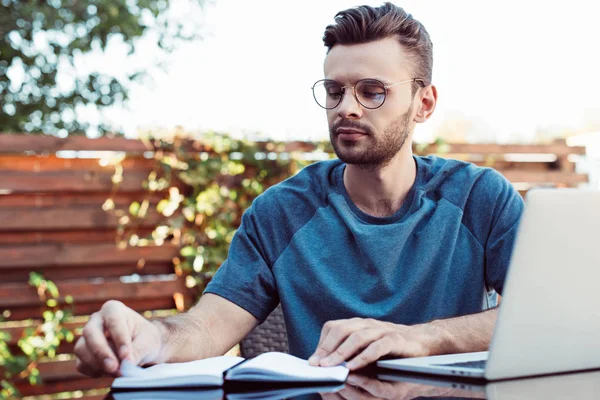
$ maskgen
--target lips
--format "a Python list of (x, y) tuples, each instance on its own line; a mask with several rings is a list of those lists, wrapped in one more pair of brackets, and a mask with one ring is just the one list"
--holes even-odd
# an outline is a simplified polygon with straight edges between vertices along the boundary
[(366, 132), (359, 130), (351, 128), (337, 128), (336, 132), (340, 140), (357, 140), (361, 138), (362, 137), (367, 136)]

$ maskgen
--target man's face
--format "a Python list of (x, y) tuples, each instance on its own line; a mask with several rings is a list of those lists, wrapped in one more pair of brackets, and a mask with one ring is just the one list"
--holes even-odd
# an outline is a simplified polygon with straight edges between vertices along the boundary
[[(335, 108), (327, 111), (331, 142), (338, 157), (346, 163), (368, 166), (386, 165), (401, 149), (414, 128), (412, 98), (412, 83), (408, 82), (388, 89), (386, 99), (382, 106), (376, 109), (368, 109), (358, 103), (351, 88), (347, 88), (340, 104)], [(324, 66), (325, 78), (335, 80), (343, 86), (354, 86), (360, 79), (371, 78), (377, 79), (388, 85), (414, 78), (401, 45), (393, 38), (388, 38), (378, 41), (355, 45), (335, 45), (327, 55)]]

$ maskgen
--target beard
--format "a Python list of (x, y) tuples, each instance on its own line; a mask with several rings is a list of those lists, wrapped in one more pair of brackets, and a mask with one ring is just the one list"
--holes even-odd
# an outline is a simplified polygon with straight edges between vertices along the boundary
[[(408, 111), (390, 124), (384, 129), (380, 137), (376, 137), (371, 128), (355, 120), (342, 120), (330, 127), (330, 139), (335, 153), (339, 159), (345, 163), (359, 166), (366, 169), (379, 168), (388, 165), (394, 157), (403, 147), (409, 135), (409, 121), (413, 108), (412, 104)], [(366, 132), (367, 137), (362, 138), (358, 141), (344, 141), (339, 139), (336, 130), (341, 127), (355, 128)], [(362, 150), (361, 147), (367, 147)]]

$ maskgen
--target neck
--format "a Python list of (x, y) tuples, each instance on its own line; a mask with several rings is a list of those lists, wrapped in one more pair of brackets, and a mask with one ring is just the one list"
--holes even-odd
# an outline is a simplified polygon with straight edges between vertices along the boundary
[(410, 143), (407, 143), (395, 157), (386, 165), (367, 168), (363, 166), (348, 164), (345, 169), (343, 178), (345, 187), (350, 197), (357, 207), (367, 214), (379, 217), (390, 216), (400, 209), (412, 187), (416, 178), (416, 166), (413, 158)]

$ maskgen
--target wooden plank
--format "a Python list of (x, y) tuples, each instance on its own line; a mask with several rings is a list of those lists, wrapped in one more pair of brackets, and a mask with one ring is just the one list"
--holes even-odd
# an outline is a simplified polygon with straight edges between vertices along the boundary
[[(92, 281), (79, 280), (55, 282), (61, 295), (59, 303), (64, 304), (64, 296), (72, 295), (76, 307), (81, 304), (92, 302), (102, 302), (112, 299), (125, 300), (129, 299), (135, 300), (171, 297), (173, 293), (185, 293), (189, 291), (185, 284), (185, 279), (174, 277), (169, 278), (138, 282), (124, 283), (117, 279), (96, 279)], [(37, 306), (41, 303), (37, 292), (26, 283), (3, 283), (0, 287), (0, 309), (11, 309), (12, 307)]]
[(42, 194), (30, 193), (4, 195), (0, 194), (0, 208), (7, 207), (27, 207), (31, 208), (52, 207), (63, 207), (89, 205), (100, 207), (104, 204), (107, 199), (112, 199), (117, 208), (127, 207), (134, 201), (142, 202), (143, 200), (147, 200), (154, 205), (167, 196), (165, 193), (142, 191), (125, 193), (121, 192), (112, 193), (110, 192), (54, 193)]
[(86, 151), (121, 151), (129, 153), (141, 153), (152, 149), (139, 140), (128, 139), (119, 137), (115, 138), (103, 137), (95, 139), (91, 139), (84, 136), (69, 136), (65, 138), (60, 138), (48, 135), (8, 134), (0, 134), (0, 153), (15, 153), (30, 152), (48, 154), (63, 150)]
[[(6, 342), (11, 345), (15, 345), (24, 333), (26, 328), (21, 326), (10, 327), (2, 326), (0, 324), (0, 330), (9, 334), (10, 334), (11, 338)], [(85, 324), (87, 320), (86, 321), (82, 321), (64, 324), (64, 327), (73, 330), (78, 331), (82, 329)], [(42, 321), (39, 320), (35, 322), (41, 325)]]
[(442, 146), (443, 152), (440, 152), (440, 147), (434, 144), (426, 146), (423, 153), (428, 154), (438, 154), (444, 157), (452, 158), (452, 154), (481, 154), (486, 155), (495, 154), (499, 155), (504, 154), (553, 154), (559, 156), (572, 154), (581, 155), (586, 155), (586, 148), (583, 146), (568, 146), (562, 143), (544, 144), (489, 144), (467, 143), (450, 143)]
[(491, 162), (487, 161), (474, 161), (473, 163), (479, 166), (488, 167), (493, 168), (499, 170), (515, 170), (536, 171), (540, 171), (559, 170), (558, 166), (553, 162), (520, 162), (499, 160), (495, 160)]
[(514, 183), (524, 183), (539, 184), (543, 183), (558, 184), (569, 184), (588, 183), (588, 176), (585, 174), (580, 174), (572, 172), (554, 171), (542, 171), (538, 172), (532, 171), (508, 170), (504, 171), (500, 170), (501, 173), (510, 181)]
[(160, 246), (128, 247), (120, 250), (115, 244), (96, 244), (74, 245), (46, 244), (34, 246), (16, 246), (0, 247), (0, 268), (20, 268), (82, 265), (115, 264), (119, 263), (136, 262), (141, 259), (147, 262), (167, 262), (179, 254), (178, 246), (168, 245)]
[[(89, 171), (33, 172), (9, 172), (0, 170), (0, 192), (7, 193), (42, 193), (65, 192), (110, 192), (114, 187), (112, 180), (114, 174)], [(118, 191), (129, 192), (139, 192), (143, 190), (142, 182), (148, 178), (148, 174), (136, 172), (127, 174), (123, 176), (123, 180), (118, 187)]]
[[(30, 385), (24, 381), (17, 382), (16, 386), (22, 396), (41, 396), (39, 395), (85, 390), (109, 388), (114, 378), (109, 377), (99, 378), (90, 378), (78, 373), (75, 369), (75, 360), (70, 360), (66, 361), (58, 361), (40, 364), (40, 374), (44, 383), (41, 385)], [(49, 378), (48, 375), (53, 376), (53, 380)], [(59, 375), (62, 371), (63, 376)]]
[[(102, 158), (64, 158), (53, 155), (42, 156), (36, 155), (14, 155), (0, 154), (0, 170), (11, 171), (53, 172), (62, 171), (80, 170), (113, 173), (115, 169), (114, 165), (107, 165), (101, 162)], [(129, 155), (118, 164), (126, 171), (145, 171), (149, 172), (154, 168), (160, 168), (158, 161), (152, 158), (146, 158), (133, 155)]]
[[(32, 232), (22, 231), (0, 232), (0, 246), (5, 245), (47, 244), (52, 243), (76, 244), (93, 243), (115, 243), (118, 234), (114, 228), (103, 229), (99, 228), (92, 229), (70, 229), (67, 231), (36, 231)], [(149, 237), (154, 229), (151, 227), (141, 227), (136, 229), (132, 228), (125, 231), (126, 238), (133, 233), (137, 234), (140, 238)]]
[[(55, 268), (50, 268), (36, 267), (35, 271), (41, 273), (46, 278), (56, 282), (64, 280), (77, 279), (116, 278), (136, 274), (141, 276), (174, 274), (174, 267), (170, 261), (159, 263), (146, 263), (140, 267), (134, 262), (127, 264), (123, 263), (118, 265), (104, 264), (93, 266), (88, 264)], [(4, 283), (15, 282), (27, 282), (29, 278), (30, 269), (16, 268), (13, 269), (4, 267), (0, 269), (0, 282)]]
[[(159, 297), (139, 299), (116, 299), (121, 301), (126, 305), (134, 310), (139, 312), (161, 310), (172, 310), (176, 308), (176, 305), (172, 295), (165, 292), (161, 294), (165, 297)], [(5, 319), (8, 321), (22, 321), (28, 319), (33, 319), (40, 318), (44, 308), (38, 305), (36, 306), (27, 306), (11, 307), (8, 314)], [(72, 311), (78, 316), (89, 315), (99, 310), (108, 299), (90, 302), (74, 304)], [(193, 303), (194, 299), (193, 295), (184, 296), (184, 304), (186, 309), (190, 307)], [(3, 310), (2, 306), (0, 304), (0, 310)]]
[[(112, 213), (103, 210), (97, 206), (79, 206), (68, 208), (40, 208), (36, 209), (24, 208), (8, 208), (0, 209), (0, 232), (5, 231), (32, 231), (55, 230), (88, 229), (104, 229), (117, 227), (119, 218)], [(166, 218), (156, 211), (156, 205), (151, 205), (146, 216), (146, 217), (135, 222), (141, 226), (148, 227), (156, 226)]]

